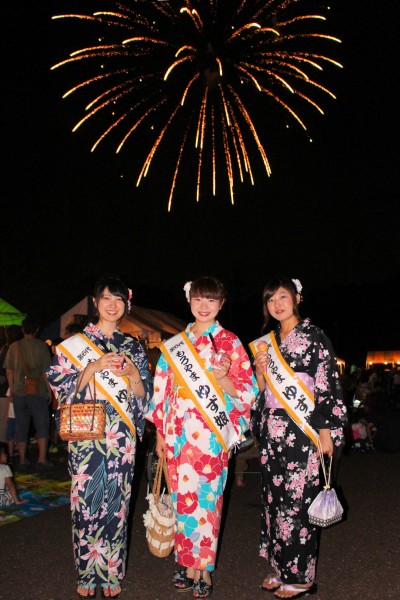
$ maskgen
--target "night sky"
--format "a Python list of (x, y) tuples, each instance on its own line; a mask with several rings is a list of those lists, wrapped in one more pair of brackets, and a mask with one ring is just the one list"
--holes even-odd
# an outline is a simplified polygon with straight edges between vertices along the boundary
[(399, 235), (400, 209), (398, 133), (399, 115), (397, 36), (400, 24), (398, 0), (341, 0), (330, 2), (329, 31), (344, 42), (330, 51), (345, 67), (329, 71), (329, 86), (338, 98), (322, 102), (326, 114), (310, 113), (306, 118), (313, 144), (296, 131), (265, 120), (263, 141), (273, 170), (269, 179), (256, 168), (256, 186), (237, 186), (234, 207), (223, 185), (215, 199), (206, 195), (196, 204), (194, 183), (188, 174), (176, 194), (171, 214), (167, 212), (170, 173), (167, 160), (155, 165), (156, 176), (135, 187), (139, 167), (134, 146), (117, 157), (107, 144), (90, 154), (91, 131), (70, 133), (84, 106), (60, 98), (69, 85), (64, 71), (50, 72), (50, 67), (87, 42), (84, 38), (74, 39), (73, 25), (51, 21), (51, 15), (72, 11), (96, 10), (97, 2), (12, 0), (2, 5), (1, 66), (2, 91), (1, 266), (0, 297), (38, 318), (43, 327), (91, 291), (97, 278), (104, 273), (119, 273), (134, 290), (134, 304), (172, 312), (184, 319), (190, 319), (182, 289), (184, 282), (202, 274), (215, 274), (225, 281), (231, 298), (220, 321), (247, 342), (258, 336), (262, 321), (260, 300), (263, 286), (271, 275), (280, 274), (300, 278), (306, 291), (302, 316), (310, 316), (331, 338), (338, 354), (348, 361), (362, 363), (368, 350), (400, 347), (398, 307), (400, 267)]

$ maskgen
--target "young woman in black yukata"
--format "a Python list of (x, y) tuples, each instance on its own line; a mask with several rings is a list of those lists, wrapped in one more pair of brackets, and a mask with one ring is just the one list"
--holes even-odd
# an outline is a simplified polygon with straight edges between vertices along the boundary
[[(260, 548), (260, 555), (268, 561), (272, 569), (262, 583), (262, 590), (273, 592), (276, 598), (296, 598), (316, 592), (317, 528), (309, 523), (308, 508), (320, 490), (319, 469), (319, 451), (329, 456), (343, 444), (343, 426), (346, 422), (346, 415), (335, 357), (331, 343), (323, 331), (311, 323), (310, 319), (301, 319), (299, 313), (302, 287), (299, 280), (273, 279), (264, 287), (263, 306), (266, 328), (272, 317), (276, 324), (273, 334), (257, 339), (250, 345), (255, 356), (256, 377), (261, 393), (260, 439), (263, 507)], [(296, 385), (302, 402), (289, 403), (285, 401), (285, 394), (290, 399), (296, 395)], [(297, 406), (299, 417), (292, 411), (292, 406)]]

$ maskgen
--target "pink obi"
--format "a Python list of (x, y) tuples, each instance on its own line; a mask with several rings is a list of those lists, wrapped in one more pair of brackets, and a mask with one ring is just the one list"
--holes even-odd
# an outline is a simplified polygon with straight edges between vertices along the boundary
[[(281, 409), (283, 408), (280, 402), (276, 398), (271, 391), (267, 384), (266, 391), (266, 400), (265, 407), (271, 409)], [(295, 376), (303, 382), (313, 395), (314, 392), (314, 381), (312, 377), (306, 373), (299, 372), (295, 372)]]

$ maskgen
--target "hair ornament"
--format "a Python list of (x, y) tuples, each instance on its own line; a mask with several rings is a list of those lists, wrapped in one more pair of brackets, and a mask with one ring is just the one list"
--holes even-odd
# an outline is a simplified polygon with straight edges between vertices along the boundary
[(299, 279), (293, 279), (291, 280), (293, 283), (297, 293), (300, 294), (301, 294), (303, 287)]
[(183, 287), (184, 292), (185, 290), (185, 295), (188, 302), (190, 302), (190, 291), (191, 289), (192, 281), (187, 281)]
[(131, 308), (132, 293), (132, 289), (128, 288), (127, 287), (128, 291), (128, 298), (127, 302), (128, 312), (130, 312)]

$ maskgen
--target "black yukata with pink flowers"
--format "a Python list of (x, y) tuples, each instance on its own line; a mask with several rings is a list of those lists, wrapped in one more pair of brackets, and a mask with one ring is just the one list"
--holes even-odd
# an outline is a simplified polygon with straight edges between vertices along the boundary
[[(268, 561), (285, 584), (304, 584), (314, 582), (316, 574), (317, 546), (317, 528), (308, 523), (308, 508), (320, 490), (319, 467), (320, 463), (317, 449), (314, 444), (280, 405), (267, 385), (262, 400), (261, 434), (262, 516), (260, 554)], [(279, 326), (275, 332), (277, 343), (284, 359), (297, 375), (314, 394), (314, 410), (310, 417), (310, 425), (316, 430), (330, 428), (335, 450), (339, 451), (343, 443), (343, 426), (348, 422), (333, 348), (330, 341), (321, 329), (311, 324), (309, 318), (299, 322), (282, 343)]]

